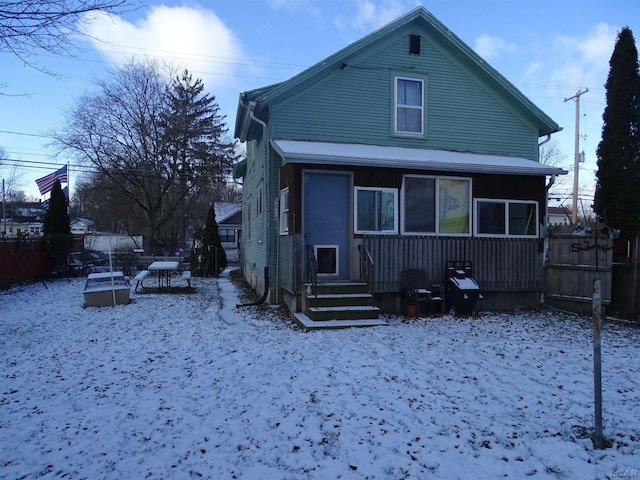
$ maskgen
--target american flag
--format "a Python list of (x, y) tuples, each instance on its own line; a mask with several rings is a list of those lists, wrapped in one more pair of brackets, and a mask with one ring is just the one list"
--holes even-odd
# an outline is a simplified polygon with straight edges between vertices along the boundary
[[(44, 210), (48, 210), (50, 201), (50, 199), (49, 199), (42, 201), (40, 204), (40, 208)], [(67, 199), (67, 203), (69, 201), (69, 197), (68, 186), (67, 186), (62, 189), (62, 191)]]
[(58, 180), (62, 183), (67, 183), (68, 179), (67, 166), (65, 165), (57, 171), (36, 180), (41, 196), (47, 193), (53, 188), (53, 186), (56, 180)]

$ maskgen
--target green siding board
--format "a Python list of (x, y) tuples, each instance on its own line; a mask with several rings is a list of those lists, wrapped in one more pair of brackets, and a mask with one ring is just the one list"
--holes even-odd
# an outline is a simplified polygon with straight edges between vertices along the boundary
[[(407, 50), (406, 31), (393, 41), (362, 60), (345, 59), (346, 68), (338, 70), (273, 107), (271, 111), (274, 137), (321, 141), (371, 143), (404, 146), (485, 152), (523, 157), (537, 160), (537, 129), (524, 121), (516, 111), (502, 101), (478, 79), (421, 32), (422, 48), (420, 56), (409, 56)], [(392, 136), (393, 79), (396, 74), (420, 76), (426, 79), (426, 134), (423, 139)]]

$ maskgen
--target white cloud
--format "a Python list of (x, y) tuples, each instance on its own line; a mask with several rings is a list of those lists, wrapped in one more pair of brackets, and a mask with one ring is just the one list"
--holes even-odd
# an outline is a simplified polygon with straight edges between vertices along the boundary
[(359, 33), (368, 33), (393, 21), (405, 14), (420, 3), (412, 0), (384, 0), (380, 2), (369, 0), (354, 0), (355, 13), (347, 19), (341, 17), (335, 21), (339, 29), (354, 29)]
[(156, 58), (178, 69), (188, 68), (195, 76), (202, 78), (208, 89), (231, 83), (239, 59), (245, 58), (238, 40), (213, 11), (199, 8), (181, 7), (153, 6), (147, 16), (134, 23), (129, 22), (120, 17), (101, 14), (94, 17), (88, 24), (87, 33), (95, 38), (94, 46), (114, 64), (126, 63), (132, 56)]
[(310, 0), (269, 0), (269, 3), (272, 8), (276, 10), (294, 11), (299, 9), (316, 11), (317, 9)]
[(576, 85), (577, 80), (581, 86), (588, 86), (601, 89), (608, 73), (609, 67), (609, 61), (617, 38), (618, 27), (604, 23), (600, 23), (585, 35), (581, 37), (555, 36), (552, 46), (556, 61), (553, 67), (552, 80), (556, 83), (571, 85)]
[(496, 57), (503, 52), (511, 52), (516, 50), (516, 45), (505, 41), (496, 36), (487, 35), (483, 35), (475, 39), (474, 50), (486, 60), (489, 60)]

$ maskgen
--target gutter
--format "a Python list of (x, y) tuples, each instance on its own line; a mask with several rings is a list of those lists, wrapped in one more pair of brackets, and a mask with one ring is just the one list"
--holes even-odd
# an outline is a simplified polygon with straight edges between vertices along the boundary
[(249, 115), (250, 119), (261, 125), (263, 129), (263, 133), (266, 132), (267, 126), (265, 122), (255, 116), (254, 111), (257, 105), (257, 101), (251, 101), (249, 104)]
[(551, 134), (547, 134), (546, 139), (539, 143), (538, 142), (538, 147), (542, 146), (543, 145), (551, 140)]

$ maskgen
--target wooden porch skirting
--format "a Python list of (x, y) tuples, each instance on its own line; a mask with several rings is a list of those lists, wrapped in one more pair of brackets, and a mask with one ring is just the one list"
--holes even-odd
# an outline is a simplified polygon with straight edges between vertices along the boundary
[[(437, 285), (445, 280), (445, 263), (449, 260), (469, 260), (473, 262), (473, 277), (479, 284), (485, 297), (479, 307), (483, 309), (508, 310), (518, 307), (526, 307), (538, 305), (543, 287), (543, 239), (482, 238), (426, 236), (366, 235), (354, 240), (354, 252), (357, 245), (363, 245), (371, 255), (373, 264), (367, 283), (376, 300), (376, 305), (386, 312), (401, 313), (404, 308), (402, 304), (403, 292), (402, 271), (408, 268), (421, 268), (426, 271), (429, 282)], [(300, 235), (280, 237), (280, 287), (287, 298), (281, 299), (291, 308), (298, 308), (302, 284), (306, 279), (303, 239)], [(353, 254), (351, 271), (360, 271), (359, 257)]]
[(452, 260), (470, 260), (473, 264), (473, 276), (484, 292), (514, 292), (541, 291), (543, 274), (543, 241), (539, 239), (488, 238), (408, 236), (384, 236), (371, 235), (363, 237), (363, 244), (372, 256), (374, 276), (370, 281), (371, 291), (381, 293), (402, 291), (402, 271), (409, 268), (421, 268), (425, 270), (430, 283), (443, 283), (445, 276), (445, 262)]

